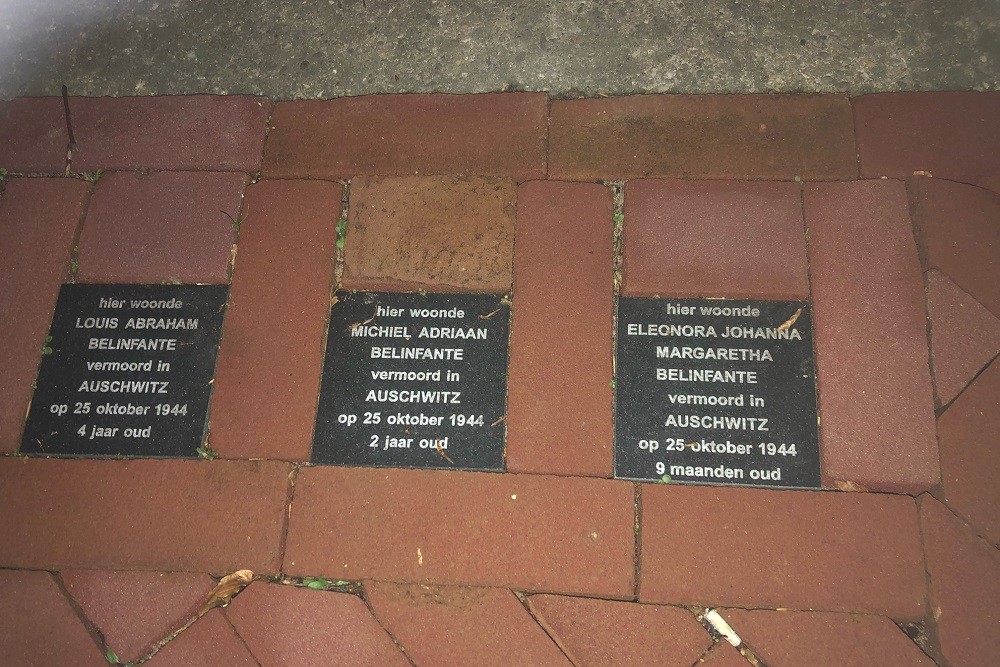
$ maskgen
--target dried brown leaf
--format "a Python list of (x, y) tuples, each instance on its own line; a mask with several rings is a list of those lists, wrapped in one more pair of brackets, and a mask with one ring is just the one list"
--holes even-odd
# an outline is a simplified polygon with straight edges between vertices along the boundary
[(216, 607), (225, 605), (229, 603), (233, 596), (241, 590), (253, 580), (254, 574), (251, 570), (238, 570), (222, 578), (209, 595), (207, 600), (199, 612), (199, 616)]

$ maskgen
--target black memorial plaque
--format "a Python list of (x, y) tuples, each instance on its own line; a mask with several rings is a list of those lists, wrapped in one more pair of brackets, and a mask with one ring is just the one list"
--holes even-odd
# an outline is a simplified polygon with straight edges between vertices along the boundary
[(509, 321), (510, 311), (506, 298), (500, 295), (339, 292), (332, 307), (312, 460), (324, 464), (482, 470), (504, 470), (504, 454)]
[(656, 480), (673, 483), (741, 485), (793, 488), (818, 488), (820, 480), (815, 377), (809, 303), (801, 302), (683, 299), (620, 298), (618, 309), (616, 368), (615, 477), (637, 480)]
[(45, 348), (22, 442), (21, 452), (58, 455), (167, 457), (195, 457), (203, 441), (212, 382), (228, 290), (226, 285), (191, 286), (179, 285), (72, 285), (62, 285)]

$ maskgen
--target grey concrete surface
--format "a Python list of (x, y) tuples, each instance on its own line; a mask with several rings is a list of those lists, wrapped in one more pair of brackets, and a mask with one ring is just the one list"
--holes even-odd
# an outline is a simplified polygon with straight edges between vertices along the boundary
[(57, 94), (63, 82), (77, 95), (213, 93), (253, 93), (278, 99), (334, 97), (384, 92), (539, 90), (562, 96), (664, 92), (862, 92), (896, 90), (1000, 90), (1000, 0), (797, 1), (793, 0), (513, 0), (404, 0), (293, 0), (0, 0), (0, 96)]

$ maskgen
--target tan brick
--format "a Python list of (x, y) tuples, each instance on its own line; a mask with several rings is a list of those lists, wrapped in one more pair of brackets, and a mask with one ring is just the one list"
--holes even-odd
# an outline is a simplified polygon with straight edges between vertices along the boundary
[(427, 177), (377, 178), (359, 177), (351, 182), (349, 227), (345, 245), (345, 266), (343, 284), (346, 289), (399, 290), (424, 288), (431, 290), (462, 290), (507, 293), (511, 287), (517, 189), (513, 181), (506, 179), (467, 177), (432, 176)]
[(851, 107), (847, 97), (828, 95), (654, 95), (611, 98), (552, 101), (549, 177), (576, 180), (657, 177), (789, 180), (796, 176), (814, 180), (855, 178), (857, 174)]
[(292, 101), (275, 104), (265, 152), (264, 174), (272, 178), (326, 177), (347, 178), (363, 174), (402, 175), (425, 174), (464, 174), (508, 177), (519, 180), (544, 177), (546, 165), (547, 97), (544, 93), (509, 93), (501, 94), (463, 95), (418, 94), (351, 97), (322, 101)]

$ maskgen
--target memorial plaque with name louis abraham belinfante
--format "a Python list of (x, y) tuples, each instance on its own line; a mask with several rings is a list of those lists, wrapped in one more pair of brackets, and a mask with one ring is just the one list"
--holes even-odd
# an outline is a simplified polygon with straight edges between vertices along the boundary
[(377, 467), (435, 468), (503, 471), (510, 307), (503, 295), (350, 292), (337, 291), (332, 308), (312, 459), (315, 463)]
[(816, 489), (820, 483), (818, 432), (810, 306), (807, 302), (685, 299), (620, 298), (618, 310), (616, 372), (615, 477), (676, 483), (739, 485)]
[(205, 432), (208, 406), (228, 291), (227, 285), (91, 285), (71, 284), (61, 288), (43, 356), (21, 446), (21, 452), (58, 455), (166, 457), (197, 457)]

